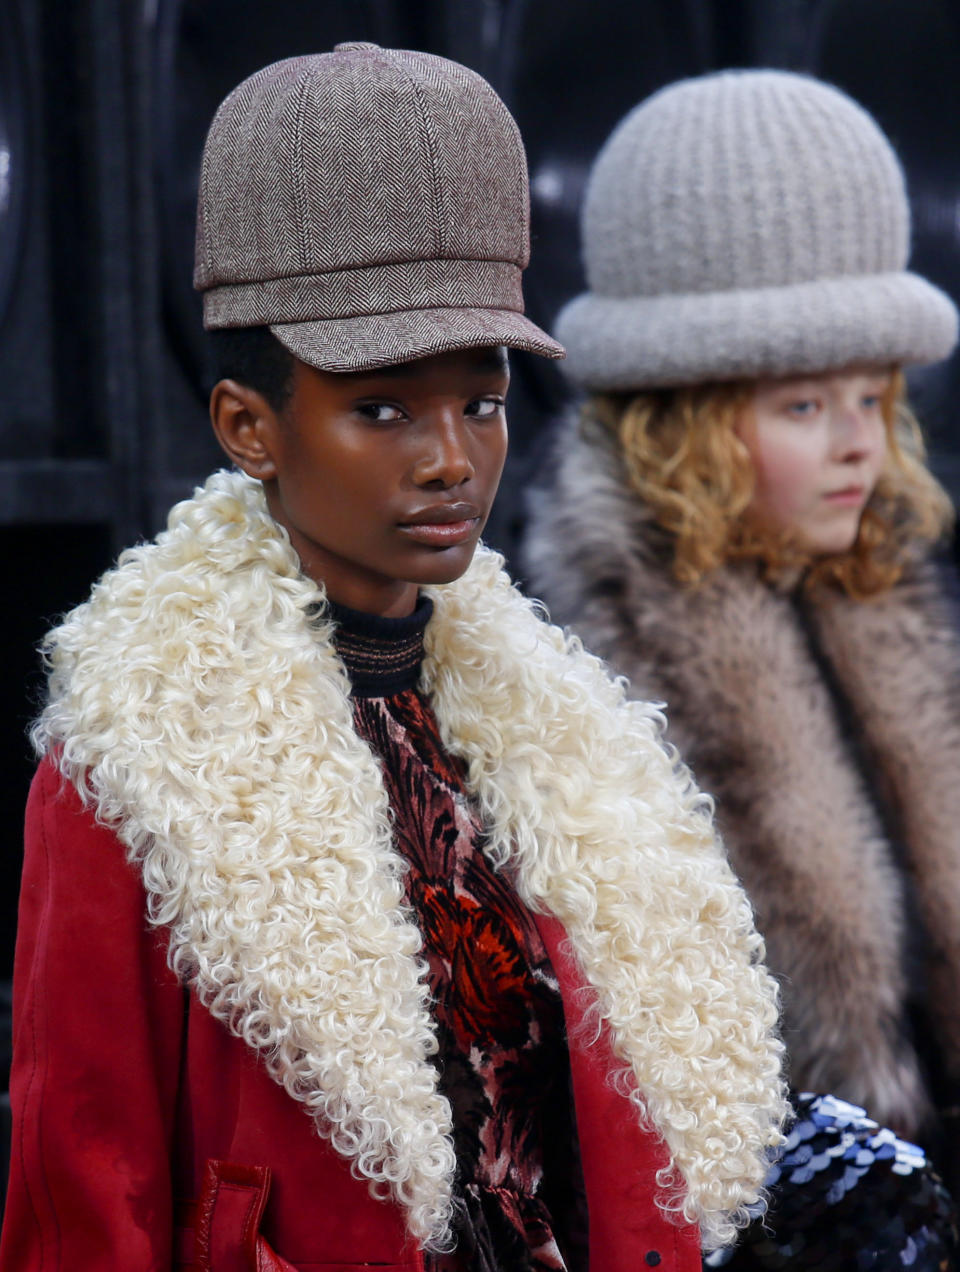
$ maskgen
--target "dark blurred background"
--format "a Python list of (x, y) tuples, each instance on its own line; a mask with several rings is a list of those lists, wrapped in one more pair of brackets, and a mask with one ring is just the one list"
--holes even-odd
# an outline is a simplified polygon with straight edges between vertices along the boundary
[[(810, 71), (847, 89), (874, 113), (895, 144), (907, 170), (914, 212), (914, 266), (960, 301), (960, 4), (945, 0), (340, 0), (0, 0), (0, 556), (11, 570), (4, 638), (8, 673), (0, 690), (0, 811), (0, 1092), (5, 1091), (10, 1039), (10, 993), (23, 807), (32, 767), (25, 731), (40, 695), (36, 643), (56, 615), (78, 602), (123, 545), (157, 531), (168, 507), (221, 462), (206, 423), (207, 376), (198, 302), (191, 287), (194, 200), (202, 139), (215, 106), (240, 79), (271, 60), (357, 38), (440, 53), (470, 65), (488, 78), (514, 111), (526, 140), (533, 183), (533, 260), (525, 286), (530, 316), (549, 328), (560, 305), (583, 285), (576, 247), (577, 207), (592, 155), (619, 117), (643, 96), (668, 81), (722, 67), (764, 65)], [(513, 450), (489, 540), (511, 555), (522, 516), (522, 489), (542, 455), (545, 421), (567, 401), (561, 370), (540, 360), (515, 358), (510, 408)], [(956, 500), (960, 495), (960, 444), (953, 412), (960, 361), (911, 376), (915, 402), (927, 428), (935, 469)], [(0, 1094), (0, 1159), (8, 1144), (9, 1107)]]

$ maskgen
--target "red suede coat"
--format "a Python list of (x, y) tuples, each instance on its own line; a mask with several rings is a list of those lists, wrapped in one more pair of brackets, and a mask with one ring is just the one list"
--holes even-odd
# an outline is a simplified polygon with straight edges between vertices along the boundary
[[(182, 1269), (239, 1272), (277, 1270), (341, 1272), (371, 1263), (383, 1270), (423, 1268), (422, 1256), (406, 1234), (399, 1206), (370, 1197), (367, 1182), (353, 1178), (347, 1163), (317, 1137), (310, 1117), (265, 1072), (254, 1053), (195, 1001), (166, 966), (165, 934), (146, 925), (141, 881), (112, 833), (97, 824), (47, 761), (34, 781), (27, 812), (26, 847), (15, 975), (15, 1044), (11, 1088), (14, 1116), (10, 1185), (0, 1251), (1, 1272)], [(605, 1080), (613, 1059), (605, 1035), (589, 1049), (575, 1041), (587, 997), (578, 968), (562, 948), (563, 930), (553, 919), (539, 924), (559, 979), (567, 1018), (577, 1120), (589, 1210), (591, 1272), (633, 1272), (648, 1267), (677, 1272), (701, 1268), (697, 1231), (668, 1223), (654, 1204), (655, 1172), (667, 1161), (662, 1142), (639, 1126), (636, 1111)]]

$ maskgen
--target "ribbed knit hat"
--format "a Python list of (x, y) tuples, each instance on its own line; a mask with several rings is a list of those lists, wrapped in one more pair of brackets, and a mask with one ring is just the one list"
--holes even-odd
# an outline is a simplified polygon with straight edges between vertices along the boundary
[(529, 206), (526, 161), (517, 126), (499, 97), (480, 76), (454, 62), (424, 53), (384, 49), (370, 43), (347, 43), (326, 54), (297, 57), (266, 66), (239, 85), (218, 108), (206, 141), (201, 168), (194, 282), (202, 293), (206, 328), (265, 326), (298, 358), (328, 372), (369, 369), (461, 348), (506, 345), (556, 357), (564, 351), (524, 316), (520, 276), (529, 259)]
[(957, 310), (947, 295), (906, 269), (909, 246), (909, 212), (902, 170), (887, 139), (870, 115), (841, 91), (805, 76), (777, 71), (722, 72), (670, 85), (639, 105), (617, 127), (597, 158), (589, 180), (582, 220), (583, 256), (590, 290), (564, 307), (555, 327), (568, 352), (566, 369), (574, 380), (594, 390), (622, 390), (821, 371), (859, 363), (883, 365), (933, 362), (948, 356), (957, 339)]

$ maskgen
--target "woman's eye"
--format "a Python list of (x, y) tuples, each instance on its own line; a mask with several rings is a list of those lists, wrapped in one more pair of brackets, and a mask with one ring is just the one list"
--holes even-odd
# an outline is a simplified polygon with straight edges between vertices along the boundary
[(377, 423), (386, 423), (395, 422), (403, 418), (403, 413), (398, 407), (385, 403), (368, 403), (360, 405), (357, 409), (360, 414)]
[(814, 399), (801, 399), (787, 403), (786, 408), (787, 414), (793, 418), (803, 419), (812, 417), (816, 414), (819, 408), (819, 403)]
[(476, 399), (468, 403), (465, 413), (476, 418), (491, 418), (499, 413), (504, 404), (501, 399), (492, 397)]
[(880, 394), (867, 394), (862, 397), (861, 402), (862, 408), (871, 412), (880, 408), (882, 402), (882, 398)]

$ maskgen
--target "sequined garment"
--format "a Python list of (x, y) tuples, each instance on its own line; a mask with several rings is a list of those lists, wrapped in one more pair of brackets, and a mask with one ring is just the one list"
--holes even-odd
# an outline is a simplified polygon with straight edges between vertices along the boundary
[[(584, 1236), (574, 1234), (585, 1212), (577, 1155), (562, 1004), (556, 979), (535, 924), (503, 874), (493, 871), (482, 852), (482, 828), (465, 790), (463, 771), (443, 748), (430, 704), (416, 689), (430, 603), (426, 600), (409, 619), (383, 619), (335, 608), (337, 649), (352, 678), (355, 727), (380, 757), (394, 822), (396, 845), (409, 864), (405, 892), (423, 936), (439, 1044), (440, 1084), (452, 1107), (461, 1206), (456, 1254), (427, 1257), (428, 1272), (564, 1272), (586, 1267)], [(554, 1214), (567, 1231), (559, 1233)]]
[(956, 1208), (920, 1149), (897, 1138), (892, 1131), (878, 1127), (862, 1110), (835, 1097), (802, 1095), (795, 1098), (797, 1118), (767, 1180), (772, 1202), (766, 1218), (750, 1226), (734, 1251), (721, 1251), (704, 1259), (704, 1268), (741, 1272), (763, 1269), (820, 1269), (824, 1272), (945, 1272), (960, 1267)]

